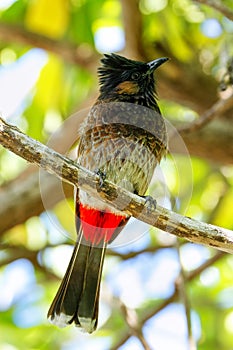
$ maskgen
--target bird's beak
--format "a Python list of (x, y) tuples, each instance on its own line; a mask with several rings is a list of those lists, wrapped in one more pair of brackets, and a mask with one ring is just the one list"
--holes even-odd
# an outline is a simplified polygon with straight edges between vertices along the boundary
[(163, 58), (159, 58), (148, 63), (147, 64), (149, 67), (149, 71), (150, 73), (157, 69), (158, 67), (170, 59), (167, 57), (161, 57)]

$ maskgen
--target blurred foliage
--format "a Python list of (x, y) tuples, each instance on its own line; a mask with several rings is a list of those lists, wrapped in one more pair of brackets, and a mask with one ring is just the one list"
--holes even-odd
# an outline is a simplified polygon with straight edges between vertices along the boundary
[[(128, 333), (128, 328), (120, 307), (119, 298), (130, 308), (136, 308), (139, 315), (146, 315), (150, 310), (155, 309), (175, 291), (174, 284), (179, 273), (177, 252), (174, 238), (157, 230), (152, 230), (130, 246), (117, 250), (124, 254), (154, 247), (155, 253), (144, 253), (126, 260), (118, 256), (107, 256), (102, 290), (100, 328), (93, 336), (82, 335), (73, 326), (60, 330), (47, 323), (46, 312), (58, 286), (58, 278), (62, 277), (71, 252), (70, 244), (75, 234), (72, 213), (72, 200), (64, 200), (57, 204), (49, 213), (28, 219), (26, 223), (15, 227), (5, 233), (2, 240), (3, 249), (0, 253), (0, 348), (4, 350), (27, 349), (110, 349), (112, 343), (116, 343)], [(77, 45), (77, 52), (82, 54), (84, 64), (76, 65), (49, 51), (35, 49), (29, 44), (16, 43), (0, 42), (0, 83), (4, 73), (9, 75), (5, 89), (11, 98), (10, 107), (0, 106), (1, 113), (31, 136), (45, 143), (72, 113), (86, 106), (87, 99), (97, 92), (97, 80), (95, 68), (98, 64), (97, 39), (100, 29), (118, 28), (124, 30), (121, 4), (120, 0), (25, 0), (0, 1), (0, 22), (23, 26), (27, 31), (42, 35), (62, 44)], [(167, 54), (181, 65), (186, 64), (190, 74), (195, 74), (195, 68), (199, 66), (199, 73), (219, 79), (229, 56), (233, 54), (232, 36), (233, 32), (233, 23), (211, 7), (201, 6), (190, 0), (139, 0), (139, 6), (142, 18), (142, 45), (149, 56)], [(170, 155), (162, 163), (167, 190), (165, 204), (180, 212), (197, 219), (224, 227), (232, 229), (233, 177), (232, 166), (213, 164), (204, 159), (185, 156)], [(232, 350), (233, 346), (233, 279), (232, 275), (233, 261), (231, 255), (226, 257), (204, 271), (188, 284), (187, 290), (195, 318), (193, 322), (194, 334), (200, 350)], [(143, 326), (143, 332), (148, 335), (148, 341), (153, 349), (189, 349), (183, 342), (187, 337), (187, 330), (167, 312), (165, 326), (163, 322), (163, 313), (158, 313)], [(0, 148), (0, 183), (4, 185), (16, 179), (27, 167), (24, 161)], [(184, 269), (189, 273), (206, 261), (214, 254), (213, 250), (183, 242), (181, 253)], [(173, 120), (194, 120), (196, 112), (174, 102), (164, 100), (159, 102), (165, 116), (172, 116)], [(164, 201), (164, 182), (152, 184), (150, 191), (160, 201)], [(133, 336), (121, 349), (141, 349), (142, 345)], [(112, 49), (113, 37), (102, 37), (101, 44), (106, 52)], [(22, 66), (26, 56), (33, 60), (36, 55), (35, 65)], [(93, 56), (97, 60), (91, 69), (86, 63)], [(224, 4), (233, 11), (232, 0), (224, 0)], [(115, 44), (115, 51), (122, 49), (122, 40)], [(175, 68), (170, 74), (175, 77), (178, 73)], [(173, 300), (172, 305), (184, 316)], [(15, 97), (20, 94), (21, 100), (15, 103)], [(163, 246), (174, 244), (169, 250)]]

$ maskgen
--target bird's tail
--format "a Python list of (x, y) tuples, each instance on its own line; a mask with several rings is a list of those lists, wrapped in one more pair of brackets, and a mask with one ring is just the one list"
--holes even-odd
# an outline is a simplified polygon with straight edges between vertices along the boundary
[(48, 312), (48, 317), (51, 321), (53, 323), (60, 327), (64, 327), (73, 322), (87, 332), (91, 333), (97, 328), (100, 284), (104, 258), (106, 249), (106, 245), (100, 248), (92, 245), (86, 245), (82, 236), (81, 236), (76, 244), (68, 267), (59, 289), (54, 299)]

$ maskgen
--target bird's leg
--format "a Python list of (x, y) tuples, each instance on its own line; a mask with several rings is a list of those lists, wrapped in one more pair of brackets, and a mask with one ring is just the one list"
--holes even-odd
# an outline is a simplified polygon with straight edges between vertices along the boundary
[(103, 187), (105, 179), (106, 179), (106, 173), (99, 169), (96, 169), (94, 172), (95, 174), (99, 176), (99, 188), (101, 189)]
[(147, 196), (140, 195), (140, 197), (145, 199), (145, 205), (147, 209), (148, 214), (149, 213), (154, 210), (155, 210), (157, 206), (157, 203), (156, 198), (155, 200), (152, 196), (146, 195)]

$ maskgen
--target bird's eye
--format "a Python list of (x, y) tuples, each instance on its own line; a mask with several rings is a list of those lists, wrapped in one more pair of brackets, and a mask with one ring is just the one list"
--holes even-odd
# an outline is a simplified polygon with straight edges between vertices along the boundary
[(138, 80), (140, 76), (140, 73), (138, 72), (133, 72), (131, 76), (132, 80)]

